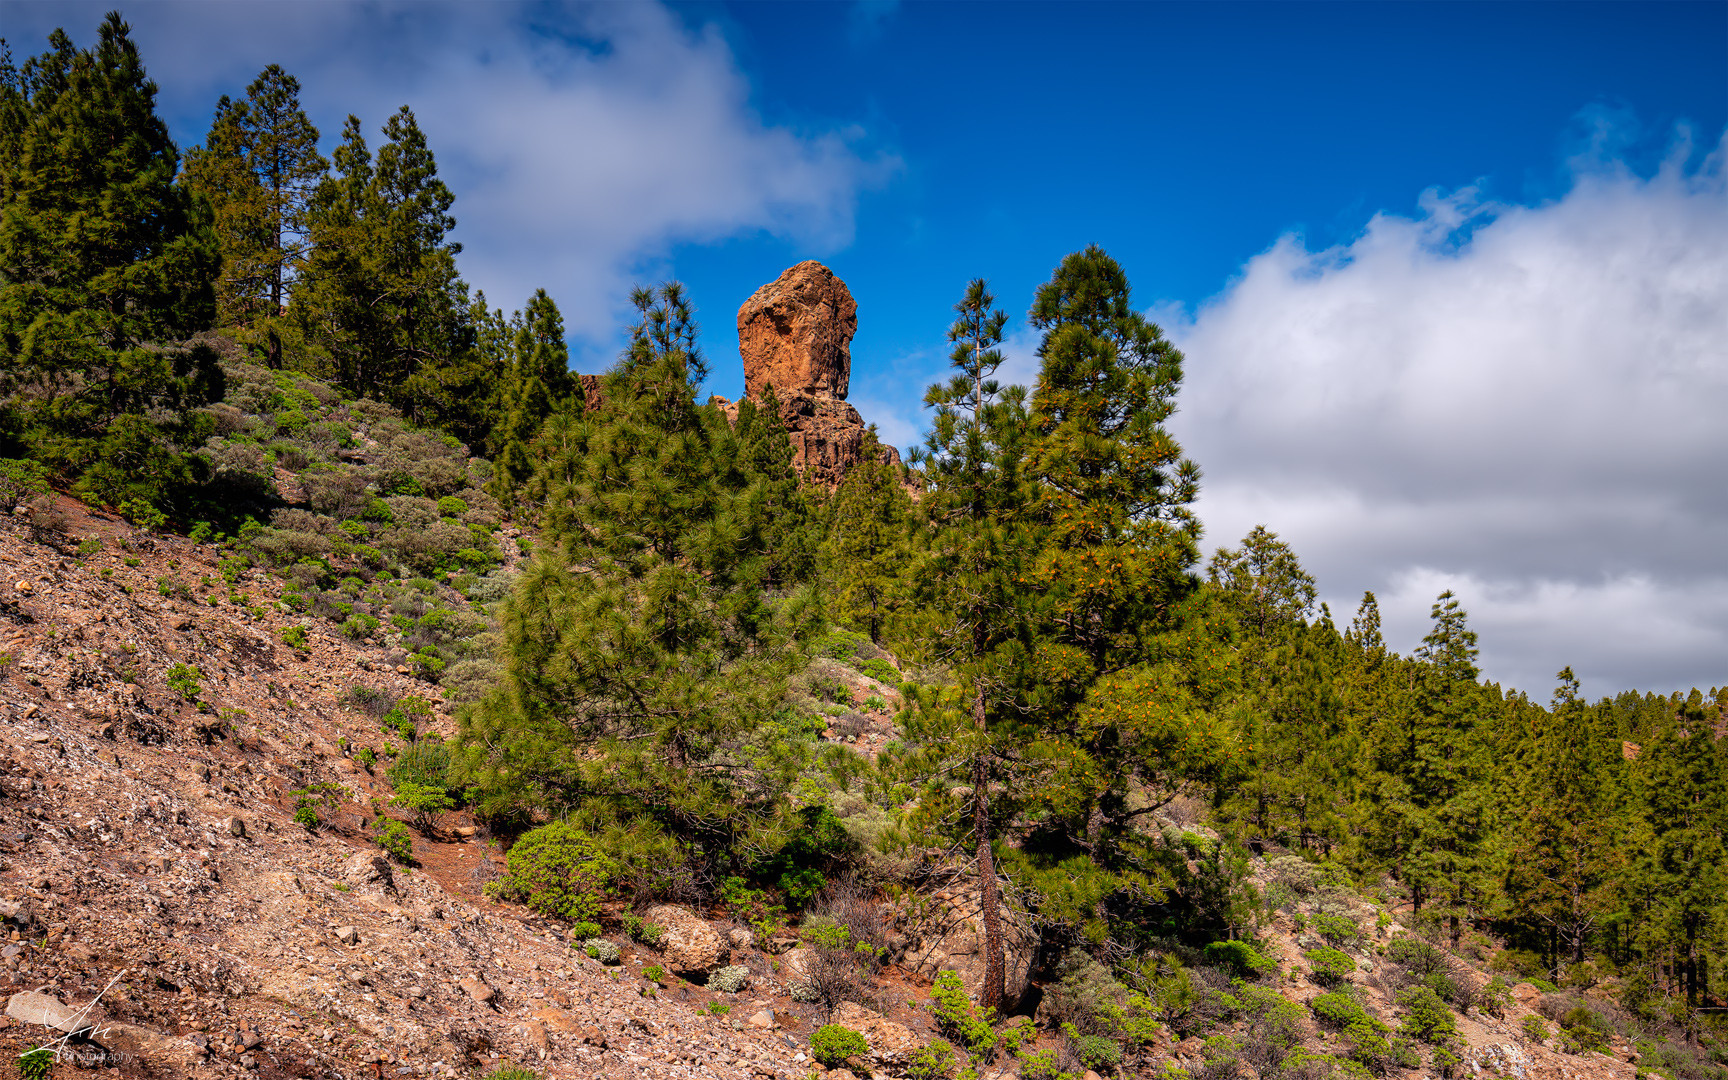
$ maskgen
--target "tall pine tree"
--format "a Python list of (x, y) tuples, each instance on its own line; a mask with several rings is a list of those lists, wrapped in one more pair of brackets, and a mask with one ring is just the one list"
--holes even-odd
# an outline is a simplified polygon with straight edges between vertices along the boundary
[(436, 162), (411, 110), (404, 106), (382, 128), (386, 139), (374, 160), (355, 116), (348, 117), (341, 144), (334, 153), (335, 175), (323, 179), (314, 193), (306, 218), (311, 248), (300, 269), (300, 283), (290, 310), (309, 347), (319, 353), (318, 373), (350, 391), (396, 404), (415, 419), (430, 421), (462, 405), (449, 382), (456, 364), (473, 356), (473, 328), (468, 319), (466, 288), (457, 277), (455, 258), (461, 247), (447, 238), (456, 221), (448, 213), (455, 197), (437, 176)]
[(225, 96), (219, 101), (206, 144), (187, 152), (186, 183), (212, 202), (225, 265), (217, 290), (219, 325), (233, 328), (241, 342), (259, 348), (271, 367), (282, 367), (286, 309), (293, 296), (296, 268), (308, 253), (307, 213), (313, 193), (329, 166), (317, 149), (319, 133), (299, 105), (299, 81), (272, 63), (248, 86), (246, 99), (235, 103)]
[(36, 457), (85, 495), (114, 505), (130, 501), (167, 505), (199, 478), (201, 463), (191, 452), (209, 435), (209, 419), (196, 408), (222, 396), (222, 374), (210, 349), (173, 347), (173, 343), (210, 326), (220, 259), (207, 205), (176, 181), (178, 153), (154, 107), (155, 91), (121, 17), (109, 14), (93, 49), (77, 50), (62, 30), (50, 36), (51, 51), (28, 61), (22, 69), (0, 68), (7, 154), (0, 164), (0, 438), (13, 443), (8, 454)]

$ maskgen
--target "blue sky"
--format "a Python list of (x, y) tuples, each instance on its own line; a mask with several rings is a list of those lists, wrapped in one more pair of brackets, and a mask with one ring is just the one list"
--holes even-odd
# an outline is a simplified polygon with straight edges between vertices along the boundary
[[(200, 3), (124, 6), (180, 144), (201, 141), (214, 101), (276, 61), (301, 78), (307, 109), (331, 141), (351, 111), (373, 132), (398, 104), (414, 106), (455, 195), (465, 276), (508, 310), (545, 285), (565, 311), (579, 368), (597, 370), (615, 353), (631, 283), (680, 277), (698, 304), (716, 393), (741, 393), (733, 315), (752, 290), (798, 259), (821, 258), (847, 281), (861, 307), (850, 400), (901, 446), (918, 439), (922, 386), (941, 375), (950, 307), (971, 277), (986, 276), (1012, 316), (1011, 373), (1031, 379), (1035, 344), (1021, 316), (1062, 255), (1096, 241), (1125, 265), (1137, 296), (1187, 352), (1189, 380), (1174, 427), (1204, 470), (1207, 545), (1230, 544), (1261, 521), (1291, 541), (1343, 622), (1365, 588), (1379, 593), (1394, 647), (1413, 648), (1441, 587), (1459, 591), (1481, 636), (1487, 673), (1545, 699), (1558, 666), (1573, 664), (1591, 693), (1728, 684), (1728, 435), (1728, 209), (1721, 166), (1728, 113), (1728, 4), (633, 4), (627, 5)], [(16, 56), (37, 51), (55, 24), (87, 43), (107, 4), (8, 2), (0, 19)]]

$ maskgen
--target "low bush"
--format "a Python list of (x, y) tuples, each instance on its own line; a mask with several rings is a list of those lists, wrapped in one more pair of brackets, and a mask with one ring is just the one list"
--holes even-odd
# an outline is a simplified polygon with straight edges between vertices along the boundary
[(392, 805), (408, 811), (414, 828), (423, 834), (431, 834), (443, 813), (453, 810), (455, 805), (446, 790), (440, 786), (430, 786), (409, 782), (400, 785), (391, 800)]
[(487, 895), (497, 899), (521, 902), (539, 913), (579, 921), (598, 921), (601, 901), (612, 876), (611, 862), (598, 849), (588, 835), (567, 822), (556, 821), (523, 834), (509, 850), (506, 874), (486, 886)]
[(1108, 1034), (1114, 1031), (1116, 1018), (1122, 1011), (1127, 991), (1102, 964), (1083, 952), (1071, 949), (1058, 967), (1059, 980), (1047, 987), (1041, 1005), (1041, 1011), (1057, 1024), (1068, 1024), (1082, 1034)]
[(939, 973), (933, 984), (930, 995), (930, 1005), (939, 1031), (972, 1054), (986, 1056), (994, 1050), (996, 1039), (991, 1017), (983, 1012), (971, 1001), (958, 974), (950, 969)]
[(1328, 948), (1317, 948), (1309, 950), (1304, 954), (1311, 967), (1310, 976), (1315, 983), (1328, 987), (1336, 986), (1346, 980), (1356, 969), (1356, 962), (1346, 954), (1336, 949)]
[(1123, 1048), (1115, 1041), (1104, 1036), (1075, 1034), (1069, 1037), (1069, 1050), (1083, 1066), (1100, 1074), (1113, 1073), (1123, 1060)]
[(393, 819), (386, 818), (381, 821), (377, 838), (379, 845), (391, 860), (405, 866), (415, 865), (412, 834), (404, 824)]
[(1403, 1034), (1427, 1043), (1439, 1044), (1457, 1035), (1456, 1021), (1451, 1010), (1435, 991), (1426, 986), (1416, 986), (1396, 994), (1396, 1002), (1406, 1010), (1400, 1030)]
[(597, 960), (606, 965), (615, 965), (621, 962), (621, 951), (616, 944), (606, 939), (595, 936), (584, 941), (582, 948), (585, 955)]
[(1354, 919), (1342, 914), (1319, 912), (1312, 917), (1311, 924), (1314, 930), (1329, 944), (1335, 947), (1348, 944), (1353, 944), (1360, 940), (1361, 933)]
[(1275, 975), (1278, 970), (1277, 964), (1262, 954), (1248, 942), (1239, 940), (1212, 942), (1203, 949), (1205, 962), (1228, 969), (1235, 977), (1258, 980)]
[(937, 1039), (915, 1052), (907, 1063), (904, 1072), (906, 1080), (948, 1080), (954, 1070), (956, 1062), (953, 1047), (944, 1040)]
[(712, 990), (723, 993), (735, 993), (747, 986), (749, 979), (749, 970), (741, 965), (728, 965), (717, 970), (708, 977), (707, 986)]
[(869, 1051), (864, 1035), (839, 1025), (829, 1024), (818, 1029), (810, 1038), (811, 1057), (827, 1068), (837, 1068), (851, 1057), (864, 1055)]
[(1343, 992), (1333, 992), (1320, 995), (1310, 1001), (1309, 1006), (1319, 1026), (1335, 1031), (1343, 1031), (1353, 1023), (1370, 1019), (1359, 999), (1351, 994)]

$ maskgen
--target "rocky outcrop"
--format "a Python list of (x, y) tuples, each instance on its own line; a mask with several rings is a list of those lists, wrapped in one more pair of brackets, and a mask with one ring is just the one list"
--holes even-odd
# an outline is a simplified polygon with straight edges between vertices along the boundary
[(659, 925), (663, 934), (658, 946), (664, 954), (667, 967), (674, 972), (700, 981), (706, 978), (707, 974), (726, 963), (729, 957), (729, 950), (718, 932), (706, 922), (687, 909), (674, 905), (659, 905), (645, 912), (646, 921)]
[[(834, 489), (863, 456), (867, 426), (857, 409), (846, 403), (850, 373), (850, 342), (857, 328), (857, 306), (844, 282), (818, 261), (806, 261), (789, 268), (778, 279), (758, 289), (740, 309), (737, 320), (747, 397), (761, 403), (771, 388), (794, 450), (794, 467), (806, 482)], [(891, 445), (880, 448), (880, 460), (898, 466), (899, 454)], [(735, 423), (738, 405), (723, 401), (719, 402)]]
[(759, 400), (770, 384), (779, 395), (846, 398), (850, 371), (850, 342), (857, 328), (857, 306), (845, 284), (824, 265), (813, 260), (798, 263), (758, 290), (742, 305), (736, 318), (747, 396)]

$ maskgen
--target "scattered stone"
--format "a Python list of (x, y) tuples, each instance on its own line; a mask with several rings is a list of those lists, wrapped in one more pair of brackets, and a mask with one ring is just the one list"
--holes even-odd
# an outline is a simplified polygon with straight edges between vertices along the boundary
[(224, 826), (229, 835), (238, 838), (243, 838), (247, 835), (246, 826), (243, 820), (236, 816), (232, 816), (226, 819)]
[(359, 936), (356, 927), (349, 925), (335, 928), (334, 935), (337, 941), (346, 945), (356, 945), (359, 941)]
[(745, 1022), (749, 1027), (764, 1030), (771, 1029), (775, 1026), (776, 1020), (773, 1010), (765, 1007), (749, 1017)]
[(480, 979), (472, 977), (466, 977), (461, 980), (459, 985), (472, 999), (481, 1004), (489, 1004), (496, 998), (496, 991)]

